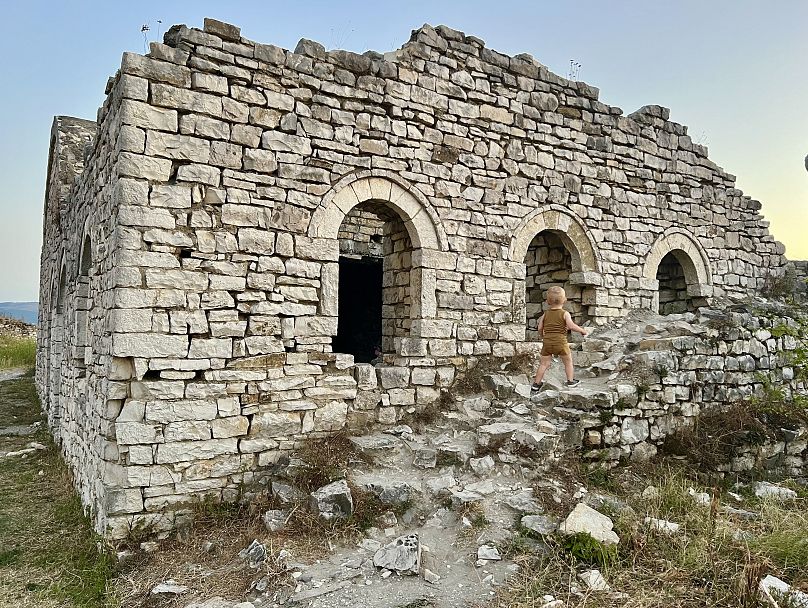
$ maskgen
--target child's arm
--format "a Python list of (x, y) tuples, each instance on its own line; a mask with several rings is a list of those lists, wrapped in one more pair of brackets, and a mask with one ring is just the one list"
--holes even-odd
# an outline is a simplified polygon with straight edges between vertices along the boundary
[(581, 327), (574, 323), (571, 316), (569, 312), (565, 312), (565, 321), (567, 329), (581, 334), (581, 335), (585, 336), (589, 333), (588, 330)]
[(544, 313), (540, 318), (537, 329), (540, 336), (544, 337)]

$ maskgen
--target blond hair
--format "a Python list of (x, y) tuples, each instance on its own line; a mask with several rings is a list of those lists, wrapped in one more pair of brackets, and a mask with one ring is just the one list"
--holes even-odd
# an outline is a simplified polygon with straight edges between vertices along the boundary
[(548, 289), (546, 299), (548, 305), (553, 306), (563, 305), (566, 301), (566, 296), (565, 291), (562, 287), (558, 286), (553, 286)]

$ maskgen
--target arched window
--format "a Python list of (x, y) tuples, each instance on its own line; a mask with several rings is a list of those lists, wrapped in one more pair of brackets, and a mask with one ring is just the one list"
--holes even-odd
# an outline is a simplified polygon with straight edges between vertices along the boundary
[(90, 236), (86, 234), (84, 241), (81, 254), (79, 268), (79, 277), (89, 277), (90, 271), (92, 267), (93, 260), (92, 259), (92, 248)]
[(67, 287), (67, 278), (66, 267), (62, 265), (58, 286), (56, 298), (56, 314), (63, 314), (65, 296)]

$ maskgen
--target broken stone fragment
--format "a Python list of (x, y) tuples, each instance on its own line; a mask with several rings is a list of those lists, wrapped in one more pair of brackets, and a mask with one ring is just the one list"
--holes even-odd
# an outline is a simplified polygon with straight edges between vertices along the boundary
[(437, 450), (433, 448), (422, 446), (420, 446), (413, 449), (413, 466), (423, 469), (432, 469), (436, 467), (437, 459)]
[(373, 494), (383, 503), (387, 505), (399, 506), (409, 504), (417, 493), (417, 490), (408, 483), (404, 481), (384, 479), (375, 479), (371, 480), (353, 480), (357, 483), (360, 484)]
[(478, 547), (477, 556), (478, 560), (493, 561), (498, 561), (502, 559), (501, 555), (496, 547), (489, 545), (485, 544)]
[(784, 608), (788, 607), (799, 608), (808, 608), (808, 594), (802, 592), (792, 587), (784, 581), (772, 575), (768, 575), (760, 581), (759, 587), (762, 598), (768, 602), (768, 604), (774, 608)]
[(599, 570), (594, 569), (592, 570), (588, 570), (578, 574), (578, 578), (586, 585), (589, 590), (594, 591), (610, 591), (611, 589), (602, 575)]
[(353, 512), (353, 500), (350, 489), (345, 478), (322, 487), (310, 494), (310, 505), (312, 510), (325, 520), (331, 520), (349, 517)]
[(644, 522), (650, 529), (659, 532), (672, 536), (677, 534), (681, 531), (681, 526), (675, 522), (649, 517), (645, 517)]
[(272, 482), (272, 494), (281, 504), (286, 505), (298, 503), (305, 497), (304, 493), (292, 486), (288, 484), (280, 482)]
[(525, 528), (543, 536), (550, 535), (558, 529), (558, 521), (550, 517), (543, 515), (527, 515), (521, 518), (521, 525)]
[(170, 579), (155, 586), (151, 591), (151, 595), (178, 595), (186, 593), (189, 589), (187, 586), (177, 584), (174, 580)]
[(283, 510), (269, 510), (264, 513), (263, 520), (268, 531), (272, 532), (276, 532), (283, 529), (286, 524), (286, 520), (288, 516), (288, 512)]
[(483, 495), (473, 491), (465, 490), (460, 490), (458, 491), (452, 491), (451, 503), (453, 507), (459, 507), (470, 503), (482, 501), (485, 497)]
[(468, 462), (471, 469), (479, 476), (483, 476), (489, 473), (494, 469), (495, 463), (493, 459), (489, 454), (481, 458), (470, 458)]
[(425, 581), (431, 584), (436, 584), (441, 578), (441, 576), (435, 573), (431, 569), (425, 568), (423, 572), (423, 577)]
[(528, 488), (511, 495), (504, 499), (505, 504), (522, 514), (531, 514), (540, 513), (544, 510), (534, 497), (532, 488)]
[(374, 555), (373, 560), (374, 566), (392, 571), (402, 575), (415, 575), (419, 574), (421, 552), (418, 534), (410, 534), (397, 538), (377, 551)]
[(588, 506), (584, 503), (580, 501), (569, 514), (559, 527), (559, 532), (565, 535), (569, 535), (579, 533), (588, 533), (596, 540), (605, 544), (618, 544), (620, 539), (613, 531), (613, 523), (611, 519)]
[(793, 490), (778, 485), (763, 481), (754, 483), (753, 488), (755, 495), (761, 498), (771, 498), (779, 500), (792, 500), (797, 498), (797, 493)]
[(265, 546), (256, 539), (255, 538), (248, 547), (239, 552), (239, 557), (247, 560), (249, 567), (253, 569), (257, 568), (267, 559), (267, 551)]

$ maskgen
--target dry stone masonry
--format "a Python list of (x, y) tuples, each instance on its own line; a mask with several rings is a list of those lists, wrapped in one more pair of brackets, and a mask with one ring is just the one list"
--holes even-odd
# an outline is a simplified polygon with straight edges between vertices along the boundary
[(52, 129), (42, 254), (37, 382), (48, 420), (100, 532), (120, 538), (134, 528), (168, 530), (189, 514), (187, 503), (205, 496), (232, 501), (305, 440), (374, 422), (390, 425), (434, 400), (473, 358), (534, 352), (540, 288), (563, 283), (577, 314), (599, 326), (635, 307), (677, 313), (724, 298), (752, 294), (784, 269), (783, 247), (770, 236), (758, 202), (745, 196), (662, 106), (646, 106), (629, 115), (598, 100), (597, 88), (557, 76), (528, 55), (506, 56), (485, 47), (480, 39), (443, 27), (422, 26), (399, 51), (358, 55), (302, 39), (293, 52), (243, 39), (235, 26), (207, 19), (203, 31), (175, 25), (147, 56), (125, 53), (95, 122), (57, 116)]

